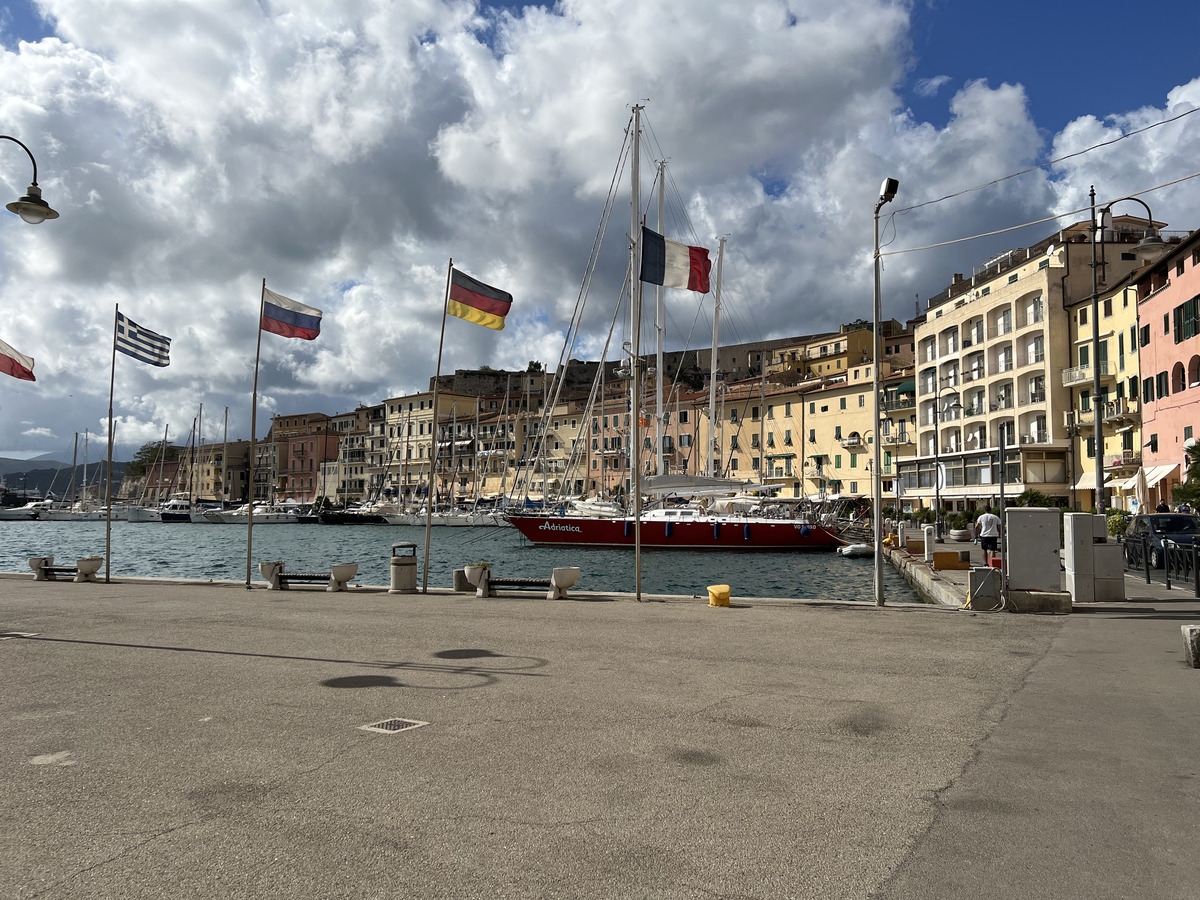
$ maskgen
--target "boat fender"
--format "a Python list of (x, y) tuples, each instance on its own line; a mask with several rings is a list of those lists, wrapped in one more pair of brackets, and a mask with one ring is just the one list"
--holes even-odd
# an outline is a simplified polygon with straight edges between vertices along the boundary
[(673, 537), (673, 527), (674, 523), (671, 521), (667, 521), (665, 524), (665, 533), (666, 537)]
[(720, 530), (721, 524), (718, 520), (718, 522), (714, 522), (713, 529), (713, 533), (714, 539), (719, 539), (720, 535)]
[(806, 537), (810, 535), (810, 530), (808, 525), (802, 525), (800, 531), (801, 536)]
[(630, 536), (633, 532), (633, 528), (634, 524), (632, 520), (627, 519), (624, 524), (624, 534), (626, 537)]
[(751, 537), (751, 526), (747, 523), (744, 527), (744, 540), (750, 541)]

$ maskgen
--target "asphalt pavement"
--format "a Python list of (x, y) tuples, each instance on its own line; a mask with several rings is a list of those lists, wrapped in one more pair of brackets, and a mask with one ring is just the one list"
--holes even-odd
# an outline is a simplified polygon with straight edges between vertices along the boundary
[[(677, 597), (644, 602), (594, 595), (559, 602), (513, 592), (486, 601), (462, 594), (392, 595), (379, 591), (246, 591), (241, 585), (140, 582), (105, 584), (35, 583), (27, 576), (0, 576), (0, 717), (0, 895), (24, 898), (594, 897), (617, 898), (1195, 898), (1200, 868), (1195, 852), (1200, 672), (1186, 667), (1179, 624), (1200, 621), (1200, 606), (1184, 592), (1050, 616), (981, 613), (929, 606), (813, 603), (734, 597), (731, 609)], [(427, 724), (381, 733), (360, 728), (387, 720)]]

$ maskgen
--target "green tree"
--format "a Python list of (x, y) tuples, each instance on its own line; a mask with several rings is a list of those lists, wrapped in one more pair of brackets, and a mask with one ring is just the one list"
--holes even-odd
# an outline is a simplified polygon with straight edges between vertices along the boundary
[(1176, 503), (1187, 503), (1194, 508), (1200, 507), (1200, 445), (1190, 447), (1186, 452), (1187, 476), (1186, 481), (1174, 487), (1172, 497)]
[[(163, 445), (161, 441), (154, 441), (143, 444), (134, 455), (132, 459), (126, 466), (125, 473), (130, 476), (139, 477), (145, 474), (148, 468), (158, 464)], [(179, 456), (180, 448), (172, 444), (166, 444), (165, 453), (161, 454), (166, 461), (174, 460)]]

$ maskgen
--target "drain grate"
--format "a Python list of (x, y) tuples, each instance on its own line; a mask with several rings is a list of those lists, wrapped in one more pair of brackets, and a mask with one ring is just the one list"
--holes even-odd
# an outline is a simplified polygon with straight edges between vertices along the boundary
[(375, 723), (359, 726), (360, 730), (388, 734), (392, 734), (428, 725), (428, 722), (419, 721), (400, 718), (390, 718)]

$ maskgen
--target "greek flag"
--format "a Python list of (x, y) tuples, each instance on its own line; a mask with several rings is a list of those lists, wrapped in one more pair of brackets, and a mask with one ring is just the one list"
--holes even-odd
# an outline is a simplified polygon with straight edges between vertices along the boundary
[(118, 312), (116, 330), (116, 349), (142, 362), (159, 367), (166, 367), (169, 363), (169, 352), (171, 339), (142, 327)]

